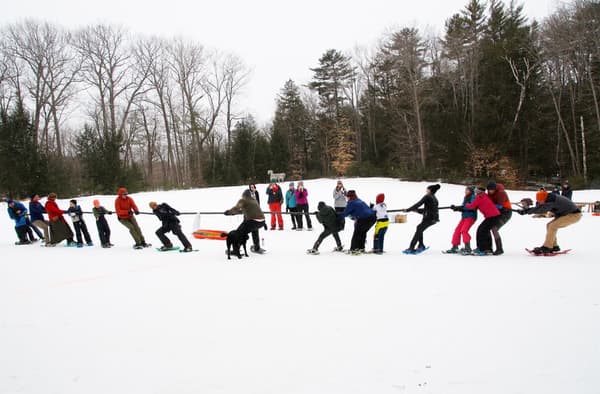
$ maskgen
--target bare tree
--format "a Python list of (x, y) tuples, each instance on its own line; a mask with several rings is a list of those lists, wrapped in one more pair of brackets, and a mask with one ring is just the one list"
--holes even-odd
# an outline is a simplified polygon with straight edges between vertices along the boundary
[(225, 117), (227, 138), (226, 143), (226, 155), (227, 159), (226, 170), (229, 175), (231, 168), (231, 155), (232, 133), (232, 127), (234, 120), (239, 119), (239, 115), (234, 112), (234, 101), (247, 82), (250, 74), (250, 70), (246, 66), (240, 58), (234, 55), (227, 55), (224, 59), (223, 66), (225, 82)]

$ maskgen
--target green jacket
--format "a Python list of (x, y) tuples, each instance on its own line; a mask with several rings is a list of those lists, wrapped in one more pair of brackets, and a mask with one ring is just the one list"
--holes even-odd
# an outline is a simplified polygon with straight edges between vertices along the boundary
[(318, 209), (316, 216), (317, 220), (322, 223), (324, 227), (331, 230), (338, 231), (340, 226), (339, 225), (338, 216), (335, 210), (331, 207), (324, 204), (319, 204)]
[(257, 220), (264, 220), (265, 216), (257, 202), (251, 198), (244, 198), (244, 197), (239, 200), (235, 206), (225, 212), (228, 214), (233, 215), (242, 213), (246, 219)]

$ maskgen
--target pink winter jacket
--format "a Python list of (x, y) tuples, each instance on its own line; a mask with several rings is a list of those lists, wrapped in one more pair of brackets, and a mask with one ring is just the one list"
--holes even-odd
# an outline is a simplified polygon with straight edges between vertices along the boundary
[(478, 209), (483, 214), (485, 218), (495, 217), (500, 215), (500, 212), (491, 199), (486, 193), (479, 193), (475, 198), (472, 203), (464, 205), (466, 209), (472, 209), (470, 210)]

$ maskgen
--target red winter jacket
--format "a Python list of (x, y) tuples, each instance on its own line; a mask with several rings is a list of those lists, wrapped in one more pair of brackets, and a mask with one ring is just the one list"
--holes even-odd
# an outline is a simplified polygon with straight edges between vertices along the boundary
[(471, 210), (478, 209), (483, 214), (485, 218), (495, 217), (500, 215), (500, 212), (494, 203), (486, 193), (482, 192), (482, 193), (477, 194), (475, 198), (472, 203), (465, 204), (465, 208)]
[(54, 199), (48, 199), (46, 203), (45, 204), (45, 208), (48, 215), (49, 221), (55, 221), (61, 218), (62, 218), (62, 214), (66, 212), (60, 209)]
[(512, 208), (509, 198), (506, 192), (503, 184), (498, 183), (496, 186), (496, 189), (494, 193), (489, 195), (492, 200), (496, 205), (501, 207), (507, 210), (511, 210)]
[(119, 219), (128, 219), (132, 217), (132, 213), (137, 213), (139, 212), (138, 208), (132, 198), (127, 195), (127, 189), (121, 187), (118, 191), (118, 196), (115, 201), (115, 211)]

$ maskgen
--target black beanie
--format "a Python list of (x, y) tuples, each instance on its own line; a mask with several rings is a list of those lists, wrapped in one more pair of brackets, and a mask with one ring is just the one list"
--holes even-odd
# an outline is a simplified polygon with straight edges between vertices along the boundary
[(438, 184), (433, 184), (435, 185), (430, 185), (426, 188), (429, 190), (430, 190), (432, 194), (434, 194), (439, 190), (441, 186)]

